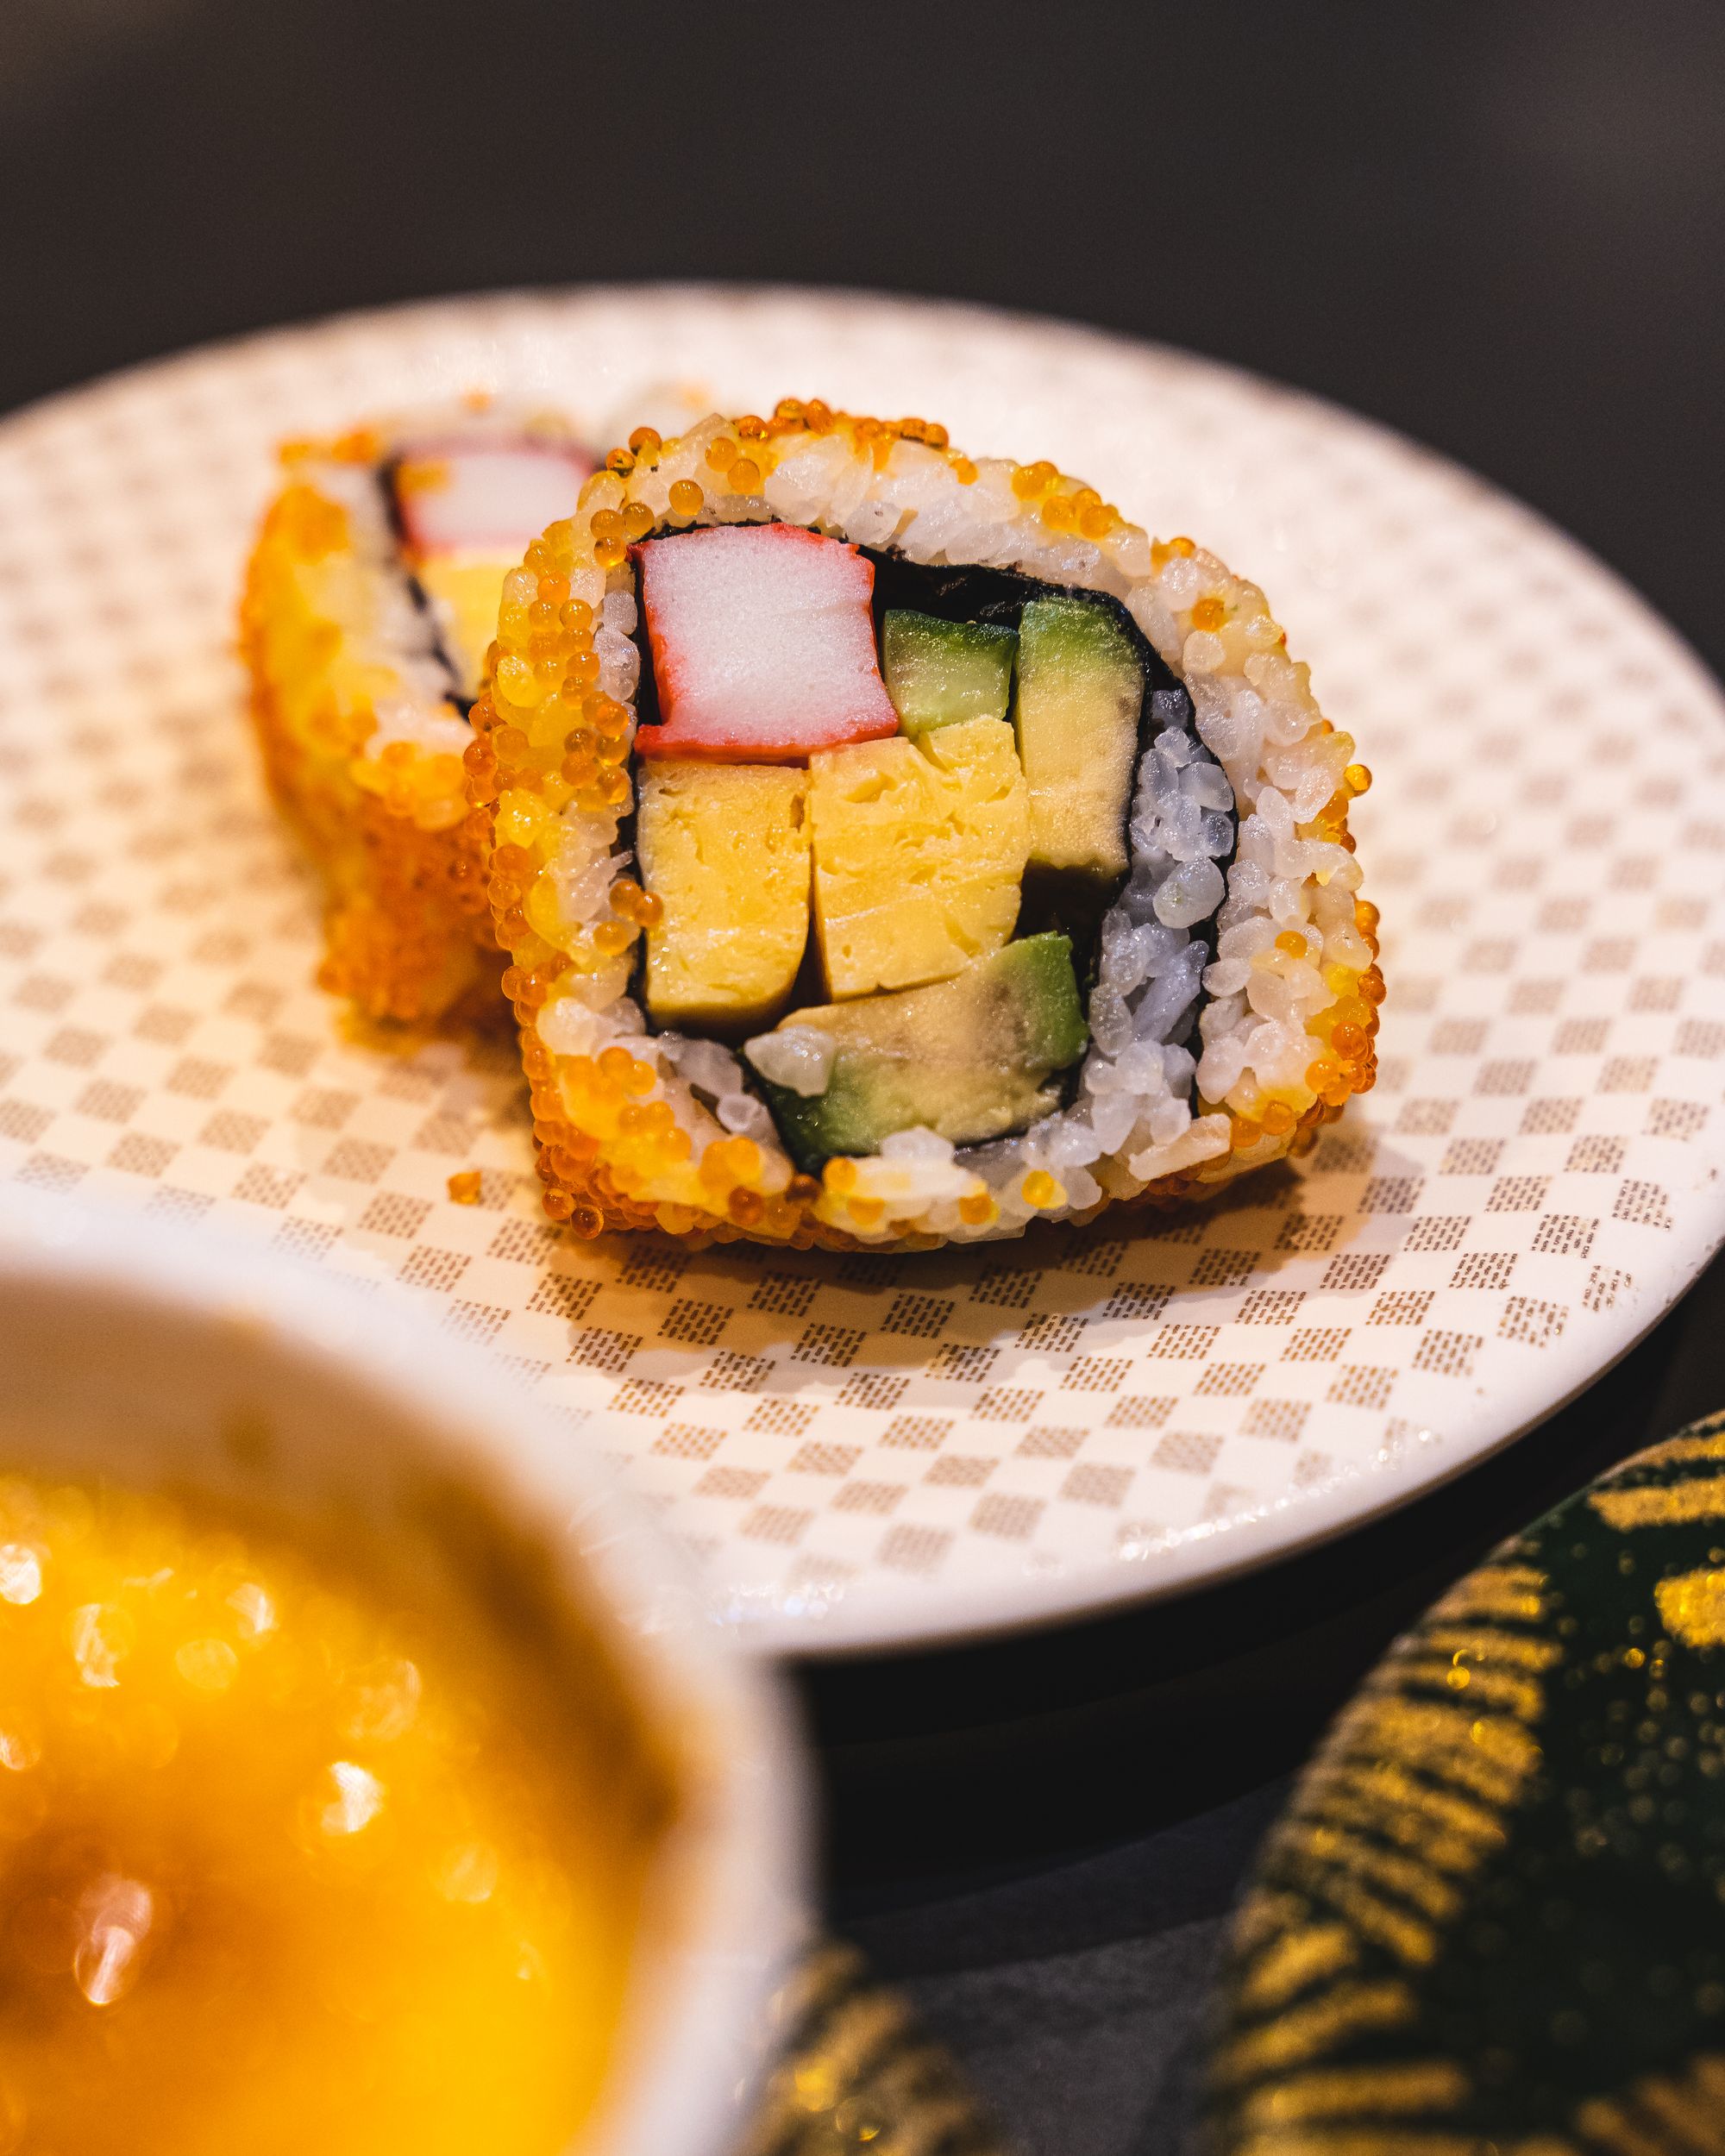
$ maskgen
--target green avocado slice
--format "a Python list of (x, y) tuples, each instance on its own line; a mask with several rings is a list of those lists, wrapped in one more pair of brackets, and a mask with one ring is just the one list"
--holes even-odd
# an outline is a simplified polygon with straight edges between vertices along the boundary
[(888, 693), (899, 714), (901, 730), (913, 739), (939, 727), (981, 717), (1005, 719), (1009, 707), (1013, 667), (1018, 641), (1015, 632), (1004, 627), (951, 622), (907, 610), (888, 610), (882, 629), (882, 670)]
[(1127, 827), (1145, 683), (1138, 653), (1112, 611), (1088, 600), (1059, 597), (1027, 602), (1020, 619), (1015, 725), (1032, 804), (1031, 867), (1105, 881), (1122, 877), (1128, 868)]
[(1059, 1088), (1049, 1081), (1083, 1055), (1088, 1037), (1067, 937), (1047, 933), (1019, 940), (939, 984), (795, 1012), (781, 1025), (827, 1033), (837, 1047), (826, 1088), (813, 1097), (762, 1081), (784, 1143), (800, 1166), (812, 1173), (833, 1155), (869, 1155), (893, 1132), (926, 1126), (957, 1144), (982, 1143), (1019, 1129), (1059, 1106)]

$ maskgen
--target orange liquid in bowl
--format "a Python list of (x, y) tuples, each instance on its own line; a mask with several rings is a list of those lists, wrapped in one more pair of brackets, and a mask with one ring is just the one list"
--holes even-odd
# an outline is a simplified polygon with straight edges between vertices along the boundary
[(385, 2155), (549, 2156), (575, 2143), (606, 2071), (654, 1827), (655, 1796), (622, 1759), (615, 1727), (583, 1723), (577, 1688), (550, 1683), (526, 1643), (460, 1602), (380, 1594), (288, 1544), (130, 1491), (0, 1482), (0, 2156)]

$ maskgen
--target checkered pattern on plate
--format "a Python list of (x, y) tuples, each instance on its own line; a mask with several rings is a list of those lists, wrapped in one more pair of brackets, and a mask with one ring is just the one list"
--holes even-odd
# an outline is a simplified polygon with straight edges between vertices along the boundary
[[(1590, 1380), (1680, 1293), (1725, 1231), (1725, 736), (1717, 689), (1642, 604), (1565, 539), (1462, 473), (1338, 412), (1192, 359), (1044, 323), (862, 298), (666, 290), (487, 299), (363, 317), (194, 355), (56, 401), (0, 428), (0, 707), (8, 778), (0, 865), (0, 1169), (265, 1237), (378, 1292), (411, 1294), (614, 1451), (704, 1559), (715, 1608), (762, 1643), (802, 1650), (938, 1637), (1168, 1589), (1333, 1531), (1508, 1439)], [(402, 1056), (354, 1042), (316, 989), (314, 898), (260, 793), (230, 648), (234, 589), (277, 437), (483, 384), (604, 412), (667, 373), (700, 376), (731, 410), (794, 393), (943, 419), (966, 447), (1051, 457), (1091, 477), (1154, 531), (1192, 530), (1267, 588), (1332, 717), (1355, 732), (1379, 782), (1356, 813), (1368, 895), (1383, 907), (1387, 979), (1381, 1084), (1310, 1156), (1189, 1217), (1121, 1217), (967, 1254), (886, 1258), (562, 1243), (537, 1216), (522, 1087), (505, 1043), (440, 1043)], [(449, 1203), (447, 1177), (477, 1165), (481, 1203)]]

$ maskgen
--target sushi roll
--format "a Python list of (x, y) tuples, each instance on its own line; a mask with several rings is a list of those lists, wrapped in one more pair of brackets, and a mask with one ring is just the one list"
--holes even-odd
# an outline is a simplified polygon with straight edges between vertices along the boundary
[(1383, 985), (1346, 811), (1371, 776), (1320, 709), (1262, 592), (1185, 536), (1158, 542), (1054, 465), (966, 457), (936, 424), (866, 419), (788, 400), (769, 419), (706, 417), (669, 440), (638, 429), (504, 582), (494, 677), (474, 706), (468, 798), (490, 818), (487, 887), (530, 1084), (546, 1210), (582, 1234), (652, 1225), (681, 1237), (915, 1248), (1018, 1234), (1032, 1219), (1088, 1219), (1111, 1204), (1187, 1201), (1303, 1146), (1375, 1077), (1372, 1041)]
[(467, 802), (463, 760), (474, 740), (468, 713), (486, 679), (502, 581), (538, 530), (572, 512), (594, 461), (562, 419), (479, 406), (283, 448), (284, 483), (266, 516), (246, 576), (241, 624), (254, 718), (271, 791), (305, 843), (326, 887), (326, 950), (319, 981), (373, 1019), (423, 1022), (496, 996), (500, 967), (481, 870), (489, 821)]

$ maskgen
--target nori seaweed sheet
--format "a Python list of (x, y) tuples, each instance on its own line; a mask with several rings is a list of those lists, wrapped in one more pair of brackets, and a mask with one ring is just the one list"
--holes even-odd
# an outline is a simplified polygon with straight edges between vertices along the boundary
[(462, 673), (445, 640), (439, 617), (418, 576), (406, 563), (409, 543), (399, 492), (400, 457), (392, 454), (378, 467), (377, 473), (389, 527), (396, 542), (412, 603), (430, 627), (435, 651), (449, 680), (448, 699), (465, 718), (469, 718), (474, 699), (461, 693)]
[[(862, 549), (876, 570), (873, 604), (878, 642), (884, 615), (889, 609), (909, 609), (949, 621), (993, 624), (1017, 630), (1025, 604), (1043, 599), (1075, 599), (1106, 610), (1134, 649), (1145, 681), (1133, 784), (1154, 736), (1172, 724), (1189, 735), (1197, 761), (1217, 761), (1196, 735), (1195, 708), (1183, 684), (1161, 657), (1122, 602), (1110, 594), (1054, 583), (994, 567), (915, 564), (894, 549)], [(1033, 869), (1026, 880), (1018, 935), (1056, 928), (1071, 937), (1080, 988), (1086, 997), (1095, 984), (1101, 918), (1118, 898), (1124, 877), (1104, 893), (1089, 879), (1037, 874)], [(1214, 956), (1217, 930), (1214, 916), (1195, 930)]]
[[(1198, 736), (1191, 697), (1120, 599), (1110, 594), (1061, 585), (994, 566), (915, 563), (894, 548), (859, 548), (875, 572), (872, 605), (878, 645), (886, 611), (903, 608), (944, 620), (1018, 628), (1024, 605), (1038, 599), (1076, 599), (1105, 609), (1133, 648), (1145, 680), (1133, 783), (1155, 736), (1172, 725), (1189, 736), (1195, 761), (1218, 761)], [(1070, 937), (1081, 999), (1086, 1005), (1096, 981), (1102, 918), (1118, 899), (1125, 877), (1101, 890), (1089, 879), (1032, 872), (1026, 876), (1016, 937), (1055, 930)], [(657, 724), (661, 715), (644, 617), (638, 618), (633, 637), (640, 655), (640, 683), (636, 701), (639, 725)], [(812, 935), (787, 1006), (793, 1011), (827, 1001)], [(645, 945), (640, 945), (630, 986), (650, 1031), (655, 1031), (642, 990)], [(1082, 1067), (1082, 1059), (1063, 1075), (1061, 1106), (1070, 1105)], [(1217, 928), (1214, 915), (1192, 931), (1215, 956)], [(1201, 993), (1176, 1042), (1189, 1038), (1205, 1000)], [(633, 848), (633, 811), (619, 830), (619, 845)], [(1232, 863), (1238, 840), (1237, 813), (1227, 811), (1234, 835), (1224, 867)], [(751, 1089), (765, 1096), (744, 1063)], [(659, 534), (655, 542), (681, 535)]]

